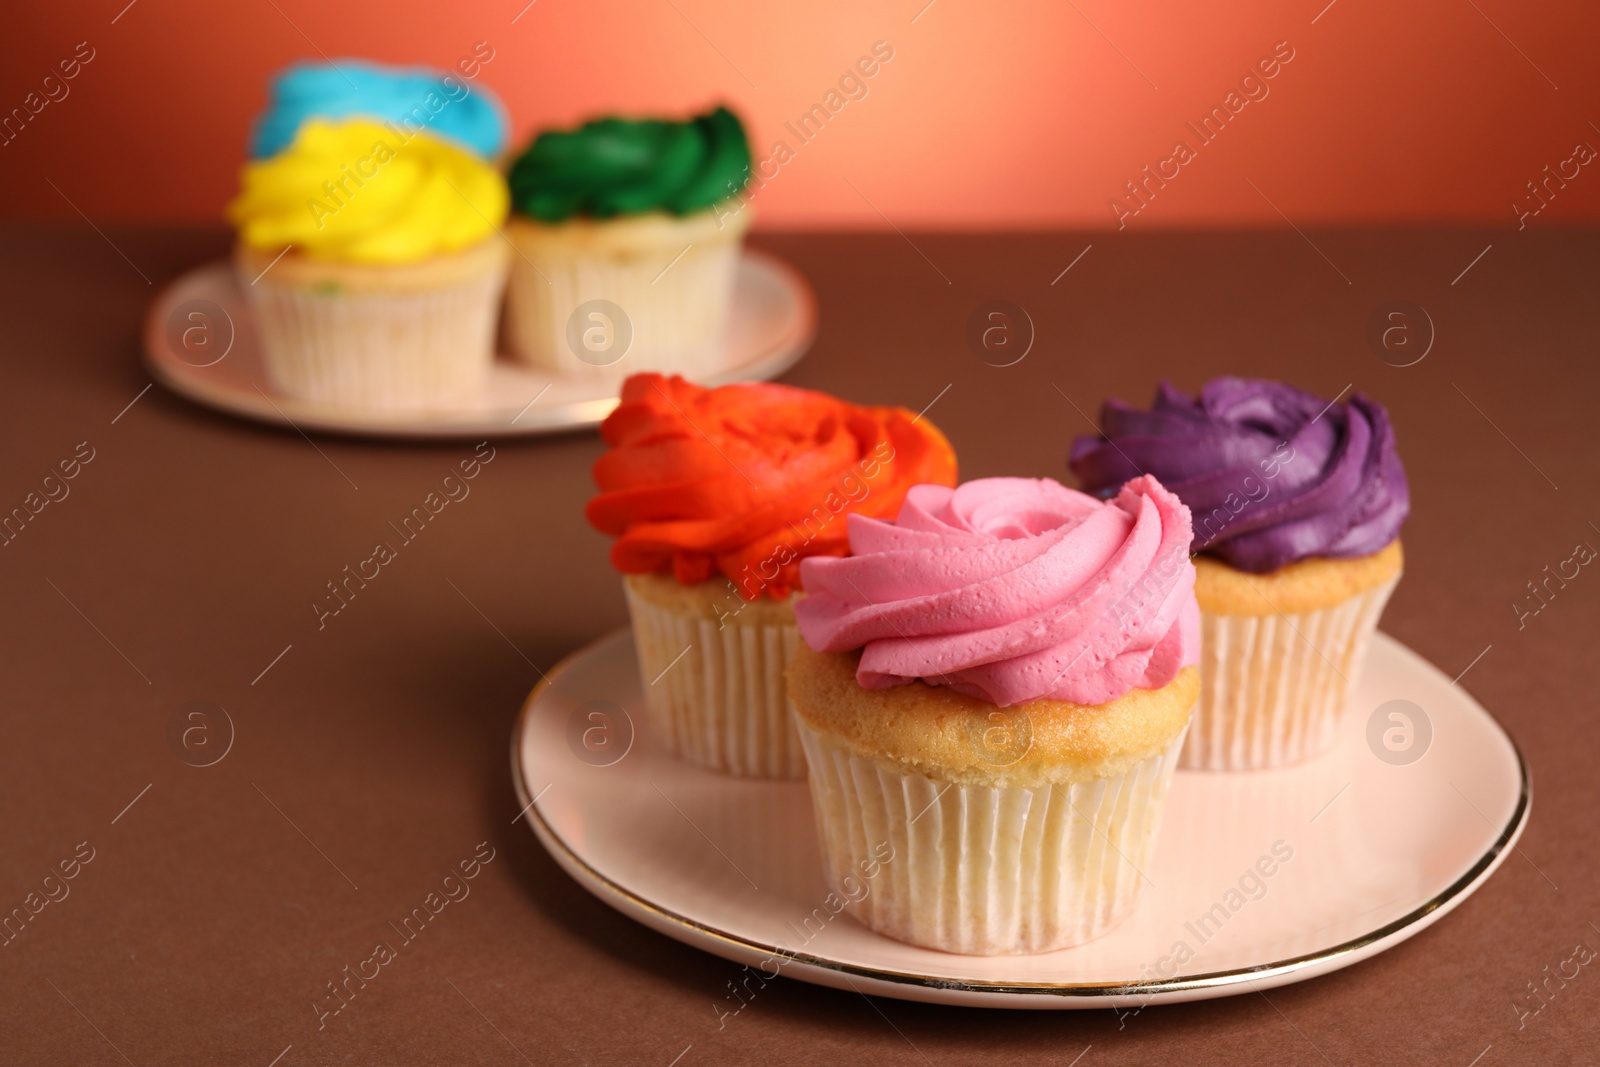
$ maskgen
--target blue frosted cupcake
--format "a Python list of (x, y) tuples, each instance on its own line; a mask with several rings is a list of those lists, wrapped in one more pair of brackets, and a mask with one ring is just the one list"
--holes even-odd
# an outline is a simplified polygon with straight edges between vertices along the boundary
[(505, 109), (487, 88), (473, 85), (471, 76), (424, 67), (393, 66), (355, 59), (342, 59), (334, 63), (299, 62), (284, 69), (271, 82), (268, 105), (255, 122), (250, 145), (251, 158), (263, 159), (277, 154), (292, 144), (300, 128), (310, 119), (339, 120), (361, 118), (389, 127), (393, 133), (409, 136), (423, 130), (490, 160), (497, 157), (505, 148), (507, 133)]

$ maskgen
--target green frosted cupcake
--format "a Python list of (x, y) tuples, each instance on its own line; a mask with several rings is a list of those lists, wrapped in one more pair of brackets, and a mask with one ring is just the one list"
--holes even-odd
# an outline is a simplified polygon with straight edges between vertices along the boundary
[(506, 322), (510, 348), (520, 359), (545, 371), (616, 385), (629, 374), (649, 369), (703, 379), (730, 367), (722, 338), (740, 247), (751, 213), (738, 197), (750, 174), (751, 158), (743, 126), (733, 113), (721, 107), (686, 121), (600, 119), (571, 130), (542, 132), (513, 164), (509, 177), (513, 213), (506, 229), (519, 254), (513, 258)]

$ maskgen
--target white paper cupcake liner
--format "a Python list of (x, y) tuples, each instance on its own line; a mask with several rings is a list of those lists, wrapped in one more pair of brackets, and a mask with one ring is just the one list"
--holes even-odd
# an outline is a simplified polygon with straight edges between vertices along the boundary
[(687, 616), (650, 602), (625, 583), (651, 734), (663, 746), (685, 761), (719, 772), (750, 777), (794, 779), (805, 777), (806, 766), (787, 697), (785, 671), (799, 637), (795, 623), (775, 624)]
[(483, 386), (492, 365), (497, 302), (504, 283), (503, 269), (465, 283), (430, 291), (384, 293), (365, 291), (324, 292), (309, 286), (276, 284), (269, 275), (241, 286), (248, 295), (261, 338), (265, 367), (274, 387), (301, 400), (369, 409), (422, 410)]
[[(882, 866), (868, 893), (848, 908), (872, 930), (905, 942), (956, 953), (987, 955), (1047, 952), (1086, 942), (1106, 933), (1132, 910), (1148, 872), (1161, 816), (1183, 738), (1181, 734), (1164, 750), (1114, 777), (1051, 786), (965, 785), (907, 773), (889, 761), (857, 756), (843, 742), (796, 719), (807, 758), (826, 875), (831, 889), (850, 900), (860, 896), (859, 873), (876, 860)], [(884, 860), (885, 842), (893, 857)]]
[[(630, 374), (648, 370), (700, 379), (729, 369), (730, 362), (722, 340), (740, 249), (737, 238), (693, 244), (673, 263), (682, 245), (653, 256), (567, 253), (544, 242), (518, 243), (511, 271), (506, 321), (508, 343), (516, 357), (539, 369), (588, 383), (617, 387)], [(569, 339), (569, 320), (580, 305), (593, 300), (605, 300), (624, 310), (632, 336), (626, 351), (615, 363), (605, 351), (589, 354), (582, 344), (582, 323), (578, 333), (581, 359)]]
[(1370, 640), (1384, 607), (1400, 578), (1398, 573), (1386, 583), (1325, 609), (1293, 615), (1217, 615), (1201, 612), (1201, 692), (1180, 764), (1185, 769), (1233, 771), (1269, 768), (1302, 761), (1332, 746), (1348, 697), (1364, 665)]

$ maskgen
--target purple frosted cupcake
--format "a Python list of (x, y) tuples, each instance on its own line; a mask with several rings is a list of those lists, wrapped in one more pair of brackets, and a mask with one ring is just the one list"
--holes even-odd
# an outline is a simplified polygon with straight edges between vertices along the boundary
[(1372, 631), (1403, 570), (1399, 528), (1409, 511), (1409, 491), (1386, 410), (1358, 393), (1344, 403), (1327, 401), (1281, 382), (1227, 377), (1211, 381), (1193, 398), (1163, 383), (1148, 412), (1111, 399), (1101, 410), (1102, 435), (1077, 438), (1069, 464), (1090, 491), (1109, 491), (1138, 474), (1153, 474), (1193, 512), (1197, 597), (1202, 613), (1202, 692), (1180, 765), (1190, 769), (1251, 770), (1296, 762), (1331, 746), (1343, 707), (1363, 664)]

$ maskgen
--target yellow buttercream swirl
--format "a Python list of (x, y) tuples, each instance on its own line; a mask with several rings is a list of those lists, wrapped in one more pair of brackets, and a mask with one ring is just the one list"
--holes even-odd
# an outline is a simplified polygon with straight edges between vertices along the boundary
[(403, 264), (465, 248), (492, 235), (507, 216), (508, 194), (502, 175), (474, 155), (426, 132), (410, 132), (365, 121), (330, 122), (313, 120), (303, 126), (287, 150), (243, 167), (241, 192), (227, 210), (245, 245), (275, 252), (287, 246), (313, 258), (364, 264)]

